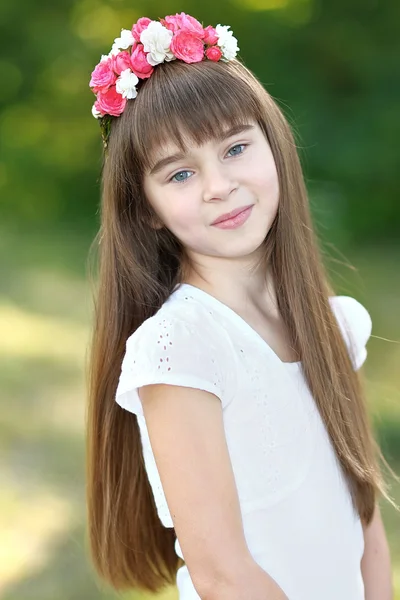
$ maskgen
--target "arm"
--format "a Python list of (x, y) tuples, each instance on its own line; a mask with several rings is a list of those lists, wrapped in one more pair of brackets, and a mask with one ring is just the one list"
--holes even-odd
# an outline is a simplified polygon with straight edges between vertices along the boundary
[(150, 440), (160, 477), (179, 541), (193, 583), (202, 600), (287, 600), (286, 596), (273, 579), (257, 565), (251, 556), (245, 540), (238, 496), (224, 431), (221, 401), (211, 393), (188, 387), (160, 384), (142, 386), (139, 392)]
[(375, 510), (371, 523), (367, 526), (363, 525), (365, 545), (364, 554), (361, 563), (361, 568), (364, 581), (365, 591), (365, 600), (393, 600), (393, 592), (389, 549), (379, 507), (377, 504)]

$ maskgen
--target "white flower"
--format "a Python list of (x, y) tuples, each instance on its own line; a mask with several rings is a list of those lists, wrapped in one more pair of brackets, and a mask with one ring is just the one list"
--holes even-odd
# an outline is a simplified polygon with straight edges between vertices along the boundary
[(108, 55), (102, 55), (101, 58), (100, 62), (104, 62), (106, 61), (113, 56), (119, 54), (120, 52), (119, 48), (114, 43)]
[(92, 107), (92, 115), (97, 119), (101, 117), (102, 115), (102, 113), (95, 108), (95, 102)]
[(131, 99), (136, 98), (137, 94), (136, 86), (139, 81), (138, 77), (129, 69), (127, 69), (122, 71), (119, 77), (116, 82), (116, 91), (121, 94), (124, 98)]
[(135, 42), (133, 35), (131, 30), (123, 29), (121, 31), (121, 35), (120, 37), (115, 39), (114, 41), (113, 48), (116, 47), (119, 49), (126, 49), (133, 45)]
[(228, 61), (236, 57), (237, 52), (240, 50), (237, 43), (237, 39), (233, 36), (233, 32), (229, 30), (231, 26), (224, 26), (220, 24), (216, 26), (216, 30), (219, 37), (217, 44), (220, 47), (223, 54), (223, 58)]
[(148, 53), (147, 60), (150, 65), (154, 66), (165, 61), (170, 61), (175, 58), (170, 49), (170, 44), (173, 36), (173, 32), (169, 30), (157, 21), (152, 21), (145, 30), (142, 31), (140, 35), (140, 40), (144, 47), (144, 52)]
[(112, 47), (108, 56), (109, 57), (115, 56), (116, 55), (120, 53), (120, 50), (116, 43), (114, 43)]

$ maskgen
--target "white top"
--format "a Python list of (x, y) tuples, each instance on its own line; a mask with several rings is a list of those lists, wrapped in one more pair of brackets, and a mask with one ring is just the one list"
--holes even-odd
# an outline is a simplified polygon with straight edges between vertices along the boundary
[[(255, 561), (279, 584), (290, 600), (364, 600), (364, 589), (360, 566), (364, 545), (361, 521), (352, 506), (349, 491), (325, 427), (302, 372), (301, 363), (284, 363), (253, 328), (233, 310), (203, 290), (188, 284), (180, 284), (154, 316), (148, 319), (128, 338), (116, 398), (119, 405), (137, 415), (141, 435), (145, 464), (160, 519), (165, 527), (174, 527), (164, 494), (152, 451), (137, 389), (145, 384), (162, 383), (198, 388), (214, 393), (222, 402), (225, 432), (239, 497), (247, 546)], [(366, 343), (371, 333), (371, 319), (365, 308), (355, 298), (336, 295), (329, 299), (347, 345), (354, 368), (358, 369), (366, 358)], [(177, 580), (180, 600), (200, 600), (192, 583), (188, 569), (185, 565), (178, 569)], [(178, 555), (184, 559), (178, 539), (174, 547)]]

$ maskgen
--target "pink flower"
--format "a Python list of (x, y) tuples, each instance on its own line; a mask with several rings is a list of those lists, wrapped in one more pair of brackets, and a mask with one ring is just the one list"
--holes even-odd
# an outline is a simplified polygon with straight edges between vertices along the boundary
[(130, 53), (127, 51), (121, 51), (119, 54), (112, 56), (112, 68), (116, 74), (120, 75), (123, 70), (130, 69), (131, 65), (130, 61), (131, 61)]
[(208, 59), (215, 62), (219, 61), (222, 56), (222, 53), (221, 49), (217, 46), (212, 46), (207, 49), (205, 53)]
[(202, 40), (192, 34), (182, 30), (180, 30), (174, 34), (171, 43), (170, 48), (175, 57), (182, 60), (187, 63), (199, 62), (203, 60), (204, 54), (204, 45)]
[(91, 75), (89, 86), (93, 88), (94, 93), (101, 91), (105, 92), (110, 86), (114, 84), (116, 80), (116, 76), (113, 71), (112, 60), (108, 58), (107, 60), (100, 62), (95, 68)]
[(179, 14), (166, 16), (163, 23), (166, 27), (174, 32), (176, 32), (180, 29), (184, 30), (185, 32), (190, 33), (202, 39), (204, 36), (204, 30), (201, 24), (198, 20), (191, 16), (182, 12)]
[(160, 19), (161, 23), (168, 29), (174, 32), (176, 32), (179, 30), (180, 26), (178, 19), (178, 13), (177, 15), (173, 16), (175, 15), (166, 16), (165, 19)]
[(95, 108), (103, 114), (107, 114), (115, 116), (119, 116), (124, 111), (126, 104), (127, 100), (121, 94), (116, 91), (116, 87), (112, 86), (105, 92), (100, 91), (97, 96), (97, 100), (95, 103)]
[(148, 26), (151, 21), (152, 20), (146, 17), (141, 17), (137, 22), (137, 23), (133, 25), (132, 30), (132, 34), (135, 40), (138, 42), (140, 41), (140, 35)]
[(150, 77), (154, 70), (154, 66), (150, 65), (147, 59), (143, 44), (137, 44), (137, 45), (132, 52), (130, 59), (130, 67), (133, 72), (138, 77), (143, 79)]
[(210, 25), (211, 26), (208, 26), (204, 29), (205, 35), (203, 42), (208, 45), (213, 45), (217, 43), (219, 37), (215, 28)]
[[(95, 112), (96, 111), (100, 112), (100, 116), (102, 117), (106, 114), (104, 112), (100, 110), (97, 99), (96, 98), (96, 102), (95, 100), (92, 110), (93, 115)], [(97, 116), (96, 118), (98, 118)]]

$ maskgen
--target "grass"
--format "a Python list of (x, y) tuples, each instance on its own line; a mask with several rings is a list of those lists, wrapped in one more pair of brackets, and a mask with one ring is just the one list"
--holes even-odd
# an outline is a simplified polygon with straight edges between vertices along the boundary
[[(90, 241), (87, 237), (71, 232), (66, 235), (50, 234), (19, 235), (1, 232), (0, 327), (3, 333), (0, 340), (0, 381), (2, 389), (0, 428), (0, 446), (2, 458), (0, 504), (0, 534), (2, 541), (0, 556), (0, 595), (3, 600), (84, 600), (111, 600), (121, 596), (100, 586), (88, 561), (85, 543), (84, 452), (84, 380), (83, 369), (88, 342), (91, 307), (90, 291), (85, 278), (85, 261)], [(354, 295), (368, 306), (374, 322), (373, 335), (368, 346), (369, 356), (366, 367), (369, 404), (385, 454), (399, 473), (400, 457), (400, 373), (397, 367), (400, 362), (400, 323), (398, 319), (400, 284), (397, 277), (400, 249), (372, 248), (352, 251), (350, 257), (358, 272), (335, 265), (335, 277), (340, 293)], [(392, 555), (396, 599), (400, 600), (400, 515), (386, 502), (382, 508)], [(177, 600), (176, 590), (172, 588), (159, 597), (163, 600)], [(395, 484), (392, 494), (400, 503), (400, 484)], [(140, 597), (134, 592), (121, 597), (133, 600)]]

